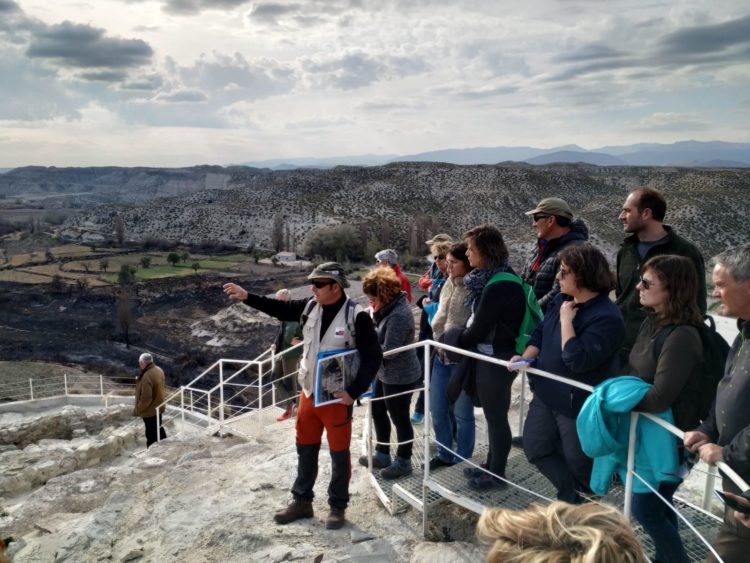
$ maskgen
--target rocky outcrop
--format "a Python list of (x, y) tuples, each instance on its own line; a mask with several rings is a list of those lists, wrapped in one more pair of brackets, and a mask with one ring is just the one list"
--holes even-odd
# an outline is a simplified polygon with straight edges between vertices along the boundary
[(31, 420), (8, 424), (2, 427), (2, 439), (5, 444), (0, 451), (0, 495), (14, 495), (34, 489), (56, 477), (94, 466), (114, 458), (135, 445), (138, 440), (143, 441), (141, 425), (121, 426), (125, 422), (132, 422), (132, 407), (122, 405), (89, 413), (81, 407), (64, 407), (61, 412), (38, 417)]

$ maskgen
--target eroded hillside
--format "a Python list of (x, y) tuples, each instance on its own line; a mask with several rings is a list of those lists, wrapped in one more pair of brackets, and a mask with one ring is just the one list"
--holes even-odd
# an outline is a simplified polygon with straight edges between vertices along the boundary
[(425, 217), (432, 218), (434, 229), (459, 233), (479, 223), (490, 222), (500, 226), (511, 245), (529, 243), (531, 235), (529, 220), (524, 215), (541, 197), (562, 196), (589, 225), (593, 240), (612, 252), (623, 236), (617, 216), (628, 190), (644, 184), (663, 190), (669, 204), (667, 222), (696, 243), (707, 256), (748, 239), (744, 221), (750, 211), (748, 197), (750, 170), (732, 169), (720, 170), (655, 167), (600, 167), (585, 165), (566, 165), (535, 167), (519, 165), (463, 166), (435, 163), (402, 163), (370, 168), (341, 167), (329, 170), (300, 170), (272, 172), (238, 168), (226, 169), (229, 177), (219, 190), (209, 187), (174, 197), (163, 197), (140, 204), (107, 204), (74, 216), (65, 226), (111, 234), (115, 215), (122, 215), (129, 239), (164, 238), (188, 242), (211, 240), (246, 246), (269, 247), (274, 215), (280, 212), (297, 250), (310, 232), (328, 225), (348, 223), (357, 225), (367, 237), (388, 230), (391, 245), (407, 247), (413, 226)]

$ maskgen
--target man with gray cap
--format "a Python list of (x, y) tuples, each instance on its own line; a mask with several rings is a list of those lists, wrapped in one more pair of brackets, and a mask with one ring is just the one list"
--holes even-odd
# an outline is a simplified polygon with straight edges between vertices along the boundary
[(563, 199), (551, 197), (541, 200), (535, 208), (525, 213), (532, 218), (532, 225), (537, 234), (537, 246), (532, 256), (523, 269), (521, 276), (524, 281), (532, 286), (541, 309), (545, 311), (547, 306), (560, 291), (560, 285), (556, 278), (560, 263), (558, 256), (560, 251), (567, 246), (581, 244), (588, 239), (588, 228), (582, 220), (574, 220), (572, 209)]
[(398, 253), (393, 249), (384, 249), (375, 254), (375, 258), (379, 265), (386, 265), (391, 267), (401, 281), (401, 290), (406, 293), (408, 303), (412, 302), (411, 285), (409, 280), (402, 272), (398, 264)]
[[(251, 294), (237, 284), (227, 283), (222, 288), (229, 297), (283, 321), (298, 321), (302, 324), (303, 350), (298, 373), (298, 381), (302, 391), (297, 414), (296, 435), (298, 459), (297, 476), (292, 487), (293, 500), (287, 507), (273, 515), (277, 524), (286, 524), (296, 520), (313, 516), (313, 489), (318, 471), (318, 458), (323, 431), (325, 430), (332, 462), (331, 478), (328, 490), (329, 515), (326, 520), (326, 529), (339, 529), (345, 524), (345, 512), (349, 499), (348, 487), (351, 473), (350, 447), (352, 428), (352, 402), (368, 389), (381, 364), (382, 353), (371, 317), (363, 308), (348, 298), (343, 290), (350, 286), (342, 266), (334, 261), (318, 265), (308, 277), (312, 287), (313, 299), (282, 301)], [(345, 389), (333, 394), (342, 401), (316, 407), (313, 399), (314, 377), (319, 353), (349, 348), (359, 351), (360, 364), (355, 376)]]
[(157, 441), (157, 428), (160, 440), (166, 439), (166, 433), (163, 427), (158, 428), (156, 408), (161, 405), (160, 413), (164, 412), (165, 408), (162, 404), (165, 399), (165, 376), (163, 370), (154, 364), (152, 354), (143, 352), (139, 358), (138, 363), (140, 371), (136, 379), (135, 394), (135, 403), (133, 413), (133, 417), (140, 417), (144, 420), (147, 448)]

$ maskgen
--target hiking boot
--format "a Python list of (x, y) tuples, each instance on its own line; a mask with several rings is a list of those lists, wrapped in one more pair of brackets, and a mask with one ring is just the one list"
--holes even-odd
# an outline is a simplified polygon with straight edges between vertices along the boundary
[(277, 421), (285, 421), (294, 416), (294, 405), (290, 404), (287, 408), (284, 413), (282, 413), (278, 418), (277, 416)]
[(336, 530), (342, 528), (346, 522), (345, 517), (345, 508), (331, 507), (329, 515), (326, 519), (325, 524), (326, 529), (332, 530)]
[(413, 470), (412, 467), (411, 459), (404, 458), (396, 456), (392, 464), (380, 471), (380, 476), (388, 480), (399, 478), (411, 474)]
[(483, 469), (489, 469), (486, 463), (479, 464), (481, 468), (472, 466), (464, 468), (463, 471), (464, 476), (468, 478), (474, 478), (479, 477), (485, 474), (485, 470), (484, 472)]
[[(372, 458), (372, 465), (373, 469), (380, 469), (385, 468), (391, 465), (391, 460), (390, 455), (379, 451), (375, 451)], [(367, 454), (359, 457), (359, 464), (365, 467), (369, 467), (368, 458)]]
[(419, 425), (423, 424), (424, 420), (424, 414), (422, 413), (414, 412), (410, 418), (411, 423), (414, 425)]
[(486, 473), (478, 477), (473, 478), (468, 481), (468, 485), (472, 490), (482, 491), (492, 489), (503, 489), (507, 487), (507, 483), (494, 477)]
[(310, 518), (314, 516), (312, 501), (308, 501), (295, 498), (286, 508), (278, 512), (274, 516), (275, 522), (282, 525), (290, 523), (299, 519)]
[(443, 467), (447, 467), (455, 465), (455, 462), (447, 461), (438, 456), (434, 456), (429, 463), (429, 469), (432, 471)]

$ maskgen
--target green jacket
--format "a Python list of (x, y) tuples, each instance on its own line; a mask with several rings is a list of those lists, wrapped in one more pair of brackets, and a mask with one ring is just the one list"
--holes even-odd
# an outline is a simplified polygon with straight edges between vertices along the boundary
[(664, 226), (668, 233), (663, 241), (649, 249), (645, 258), (641, 261), (637, 247), (639, 240), (635, 233), (625, 238), (617, 254), (616, 269), (617, 273), (616, 298), (615, 302), (622, 312), (626, 327), (626, 333), (623, 349), (626, 358), (633, 345), (640, 327), (646, 316), (646, 311), (640, 306), (639, 293), (636, 288), (641, 272), (641, 266), (650, 258), (657, 255), (673, 254), (687, 257), (694, 263), (698, 276), (699, 287), (698, 304), (702, 313), (706, 314), (707, 306), (706, 275), (704, 260), (698, 248), (687, 240), (681, 237), (670, 227)]

